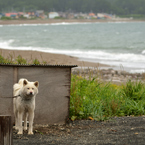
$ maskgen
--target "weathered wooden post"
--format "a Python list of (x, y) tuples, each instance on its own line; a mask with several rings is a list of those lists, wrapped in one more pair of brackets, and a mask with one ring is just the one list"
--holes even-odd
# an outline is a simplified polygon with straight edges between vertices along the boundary
[(11, 116), (8, 116), (0, 115), (0, 145), (12, 145), (12, 127)]

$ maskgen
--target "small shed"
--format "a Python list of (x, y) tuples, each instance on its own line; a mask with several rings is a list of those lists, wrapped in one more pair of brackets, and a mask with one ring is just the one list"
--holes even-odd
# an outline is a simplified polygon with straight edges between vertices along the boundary
[(12, 116), (12, 119), (14, 117), (13, 112), (13, 98), (12, 100), (13, 92), (13, 84), (19, 82), (17, 81), (21, 78), (25, 78), (29, 80), (30, 81), (39, 81), (39, 92), (37, 96), (36, 97), (36, 106), (35, 111), (34, 124), (64, 124), (69, 115), (69, 106), (70, 96), (71, 74), (71, 68), (76, 67), (78, 66), (74, 65), (22, 65), (4, 64), (0, 64), (0, 115), (8, 115)]

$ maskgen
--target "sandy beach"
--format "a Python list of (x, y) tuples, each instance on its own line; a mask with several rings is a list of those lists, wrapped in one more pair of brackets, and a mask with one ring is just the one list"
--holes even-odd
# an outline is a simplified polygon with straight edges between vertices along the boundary
[(90, 23), (105, 22), (140, 22), (145, 20), (128, 19), (126, 18), (119, 18), (117, 19), (46, 19), (42, 20), (44, 19), (28, 20), (0, 20), (0, 25), (8, 25), (15, 24), (13, 25), (18, 24), (44, 24), (59, 23), (64, 23), (62, 22), (67, 23)]
[(42, 64), (44, 60), (47, 64), (54, 65), (78, 65), (80, 67), (108, 67), (108, 65), (98, 63), (94, 63), (85, 61), (79, 61), (79, 59), (75, 57), (65, 55), (61, 54), (45, 53), (46, 52), (34, 51), (16, 50), (0, 49), (0, 53), (3, 57), (7, 58), (14, 59), (18, 57), (20, 55), (30, 63), (33, 61), (31, 60), (38, 59)]

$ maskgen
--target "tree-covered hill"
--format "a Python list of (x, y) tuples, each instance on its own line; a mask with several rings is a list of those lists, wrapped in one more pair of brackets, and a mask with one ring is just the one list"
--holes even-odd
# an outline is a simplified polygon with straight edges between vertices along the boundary
[(115, 14), (119, 15), (123, 15), (138, 14), (145, 15), (145, 0), (0, 0), (0, 12), (20, 11), (32, 11), (40, 9), (45, 11), (46, 12), (55, 11), (59, 11), (68, 12), (66, 11), (75, 12), (91, 12), (91, 11), (95, 13), (102, 12)]

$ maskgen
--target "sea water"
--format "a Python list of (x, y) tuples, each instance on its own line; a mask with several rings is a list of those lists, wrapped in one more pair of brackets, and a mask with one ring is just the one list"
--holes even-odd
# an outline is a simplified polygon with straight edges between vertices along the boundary
[(125, 69), (131, 72), (145, 72), (145, 22), (111, 22), (101, 23), (66, 23), (44, 24), (29, 24), (7, 25), (0, 25), (0, 48), (18, 50), (35, 50), (52, 53), (63, 54), (77, 57), (81, 60), (85, 61), (98, 62), (116, 67), (117, 69), (120, 67)]

